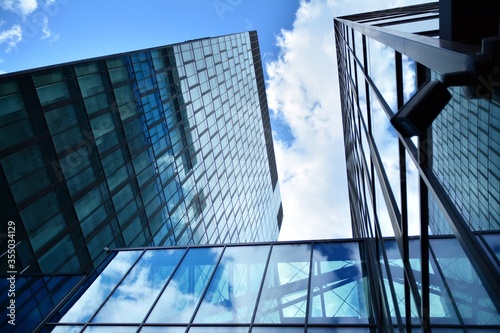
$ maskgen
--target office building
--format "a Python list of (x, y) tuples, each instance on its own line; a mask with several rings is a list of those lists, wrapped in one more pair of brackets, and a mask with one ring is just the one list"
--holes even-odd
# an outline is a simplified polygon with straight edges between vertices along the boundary
[[(499, 28), (500, 9), (486, 1), (444, 1), (341, 17), (334, 20), (337, 51), (353, 236), (373, 239), (373, 250), (389, 253), (382, 237), (395, 236), (405, 276), (385, 283), (402, 305), (397, 320), (399, 331), (406, 331), (412, 324), (413, 303), (423, 331), (438, 328), (440, 321), (435, 319), (433, 296), (447, 290), (456, 313), (462, 331), (468, 326), (470, 314), (478, 319), (475, 325), (497, 325), (493, 330), (498, 330), (500, 302), (500, 271), (498, 257), (490, 254), (485, 244), (498, 248), (500, 225), (500, 95), (498, 90)], [(454, 269), (439, 268), (435, 263), (448, 261), (439, 254), (445, 251), (429, 240), (429, 234), (448, 236), (449, 241), (458, 244), (466, 255)], [(435, 279), (438, 271), (448, 279), (456, 278), (455, 282), (440, 283)], [(411, 247), (410, 234), (419, 235), (418, 249)], [(474, 293), (478, 284), (484, 286), (484, 297)], [(419, 251), (419, 261), (412, 261), (412, 251)], [(390, 265), (381, 269), (382, 275), (390, 273)], [(492, 232), (487, 236), (480, 236), (485, 231)], [(454, 316), (451, 310), (444, 317)]]
[[(92, 271), (106, 256), (105, 248), (239, 242), (276, 240), (283, 216), (257, 35), (256, 31), (211, 38), (205, 38), (172, 45), (25, 71), (0, 76), (0, 210), (2, 233), (8, 235), (8, 223), (15, 225), (16, 259), (15, 271), (20, 274), (41, 273), (79, 273)], [(7, 237), (1, 237), (2, 269), (7, 268)]]

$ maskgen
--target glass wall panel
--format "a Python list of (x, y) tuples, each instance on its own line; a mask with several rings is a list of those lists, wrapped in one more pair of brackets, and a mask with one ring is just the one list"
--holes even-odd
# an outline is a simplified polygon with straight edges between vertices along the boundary
[(430, 242), (436, 257), (437, 262), (444, 276), (444, 279), (449, 287), (452, 295), (465, 324), (490, 325), (500, 325), (500, 316), (469, 260), (463, 251), (457, 240), (453, 238), (447, 239), (431, 239)]
[(220, 333), (247, 333), (249, 328), (247, 327), (218, 327), (214, 326), (212, 327), (191, 327), (188, 332), (189, 333), (203, 333), (207, 332)]
[(211, 276), (221, 252), (223, 248), (217, 247), (212, 248), (191, 248), (182, 261), (179, 267), (163, 292), (146, 321), (149, 323), (186, 323), (190, 321), (194, 311)]
[[(307, 333), (367, 333), (374, 332), (367, 327), (348, 327), (326, 328), (314, 328), (310, 327), (307, 329)], [(417, 331), (412, 331), (415, 332)]]
[(267, 270), (264, 285), (261, 294), (255, 319), (255, 323), (304, 323), (306, 314), (310, 265), (311, 245), (300, 244), (298, 245), (277, 245), (273, 247), (271, 256)]
[(262, 281), (264, 270), (270, 247), (268, 246), (246, 246), (242, 247), (227, 247), (223, 256), (194, 320), (194, 322), (221, 323), (231, 322), (236, 323), (249, 323), (251, 319), (254, 309), (258, 291)]
[(491, 249), (495, 254), (500, 261), (500, 234), (484, 234), (482, 236), (488, 244)]
[(92, 321), (102, 323), (138, 323), (142, 322), (147, 312), (170, 276), (185, 251), (184, 249), (179, 249), (175, 250), (148, 250), (144, 254), (99, 311)]
[(251, 331), (253, 333), (303, 333), (305, 328), (301, 327), (267, 327), (263, 326), (261, 327), (253, 327)]
[(368, 323), (368, 307), (367, 300), (368, 290), (366, 290), (366, 277), (364, 273), (360, 256), (358, 243), (334, 243), (330, 244), (315, 244), (313, 252), (313, 274), (311, 282), (310, 297), (309, 323)]
[(139, 256), (141, 255), (142, 251), (121, 251), (116, 256), (108, 265), (81, 297), (75, 303), (62, 318), (59, 322), (66, 323), (81, 323), (89, 321), (102, 304), (106, 299), (110, 293), (116, 286), (136, 261)]
[(81, 333), (134, 333), (136, 332), (138, 327), (136, 326), (108, 326), (110, 327), (102, 326), (89, 326)]
[(186, 327), (171, 327), (173, 326), (167, 327), (162, 327), (158, 326), (156, 327), (147, 326), (148, 327), (144, 327), (138, 332), (141, 333), (185, 333), (186, 329)]

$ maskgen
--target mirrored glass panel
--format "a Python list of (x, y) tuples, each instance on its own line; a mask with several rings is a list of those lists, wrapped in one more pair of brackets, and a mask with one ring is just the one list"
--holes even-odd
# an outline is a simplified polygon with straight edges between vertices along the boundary
[(185, 250), (183, 249), (175, 250), (148, 250), (141, 258), (102, 307), (92, 321), (95, 322), (138, 323), (142, 322), (147, 312), (174, 270)]
[(138, 327), (134, 326), (89, 326), (81, 333), (134, 333), (136, 332)]
[(147, 326), (149, 327), (144, 327), (138, 332), (143, 333), (185, 333), (186, 331), (186, 327), (169, 327), (151, 326)]
[(332, 243), (330, 244), (315, 244), (313, 252), (313, 274), (311, 282), (310, 297), (311, 301), (309, 323), (368, 323), (367, 296), (369, 294), (367, 289), (366, 272), (363, 272), (358, 243)]
[(444, 280), (449, 287), (453, 298), (465, 324), (490, 325), (500, 325), (500, 317), (495, 307), (473, 267), (456, 239), (451, 238), (449, 239), (431, 239), (430, 243), (435, 254), (437, 263), (443, 274)]
[(188, 332), (189, 333), (203, 333), (207, 332), (216, 333), (248, 333), (249, 328), (247, 327), (191, 327)]
[(301, 327), (268, 327), (262, 326), (264, 327), (253, 327), (251, 331), (253, 333), (303, 333), (305, 328)]
[(206, 286), (209, 281), (221, 252), (223, 248), (217, 247), (211, 248), (191, 248), (183, 260), (152, 310), (146, 321), (150, 323), (185, 323), (189, 322)]
[(304, 323), (306, 314), (307, 300), (307, 294), (309, 278), (310, 264), (311, 246), (307, 244), (299, 244), (297, 245), (277, 245), (273, 247), (272, 252), (258, 306), (255, 321), (257, 323)]
[(244, 246), (240, 247), (227, 247), (194, 320), (194, 322), (223, 323), (229, 322), (240, 323), (249, 323), (253, 313), (257, 296), (262, 279), (269, 252), (270, 246)]
[(59, 322), (65, 323), (88, 322), (94, 314), (115, 287), (132, 266), (143, 251), (121, 251), (116, 256), (108, 265), (105, 270), (101, 273), (87, 290), (73, 306), (69, 310)]

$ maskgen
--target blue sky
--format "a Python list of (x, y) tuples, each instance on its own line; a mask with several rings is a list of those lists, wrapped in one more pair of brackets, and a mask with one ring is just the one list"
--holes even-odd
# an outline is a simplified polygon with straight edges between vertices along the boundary
[[(284, 215), (280, 240), (291, 240), (350, 237), (351, 233), (346, 173), (333, 24), (333, 17), (425, 2), (429, 0), (182, 0), (0, 0), (0, 72), (10, 72), (53, 64), (174, 43), (197, 38), (221, 35), (257, 29), (262, 54), (280, 184)], [(397, 175), (397, 161), (389, 158), (383, 163)], [(395, 157), (393, 144), (381, 148), (381, 154)], [(415, 193), (415, 198), (409, 197), (417, 204), (411, 205), (410, 215), (418, 216), (418, 199)], [(389, 224), (383, 235), (389, 235), (391, 228)], [(387, 63), (386, 59), (381, 58), (379, 64)]]
[[(275, 46), (275, 38), (283, 27), (290, 30), (299, 4), (299, 0), (175, 0), (152, 0), (140, 1), (118, 0), (0, 0), (0, 71), (8, 72), (92, 57), (180, 42), (196, 38), (221, 35), (250, 30), (258, 30), (262, 55), (266, 59), (276, 58), (279, 49)], [(8, 46), (9, 39), (5, 35), (6, 31), (15, 31), (18, 26), (22, 31), (22, 38), (13, 46)], [(9, 40), (15, 42), (18, 38), (14, 36)]]

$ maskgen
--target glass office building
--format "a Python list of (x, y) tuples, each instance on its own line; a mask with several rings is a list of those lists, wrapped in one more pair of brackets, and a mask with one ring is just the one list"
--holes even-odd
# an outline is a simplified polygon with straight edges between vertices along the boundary
[[(107, 255), (103, 248), (221, 243), (276, 240), (283, 217), (257, 33), (255, 31), (212, 38), (205, 38), (172, 45), (9, 74), (0, 76), (0, 210), (2, 234), (8, 235), (8, 223), (15, 225), (16, 273), (75, 273), (92, 271)], [(2, 272), (7, 271), (7, 238), (1, 237)]]
[[(500, 9), (483, 0), (478, 2), (445, 0), (438, 2), (335, 18), (334, 22), (337, 52), (352, 226), (354, 237), (366, 237), (373, 240), (373, 250), (389, 253), (383, 237), (394, 236), (404, 272), (400, 281), (393, 280), (391, 288), (402, 290), (399, 329), (404, 332), (413, 323), (409, 319), (415, 308), (422, 330), (439, 327), (440, 321), (433, 318), (432, 308), (438, 284), (435, 279), (436, 271), (445, 271), (435, 265), (444, 251), (464, 251), (463, 263), (473, 268), (490, 299), (475, 297), (465, 285), (471, 282), (469, 272), (458, 266), (444, 269), (458, 278), (456, 285), (466, 281), (460, 293), (451, 292), (450, 300), (458, 314), (463, 311), (465, 298), (469, 310), (489, 308), (496, 317), (487, 323), (497, 325), (500, 306), (500, 266), (497, 256), (492, 256), (485, 247), (485, 243), (498, 244), (500, 235), (500, 95), (498, 89), (499, 56), (498, 47)], [(447, 235), (447, 241), (455, 247), (438, 248), (429, 235)], [(413, 260), (411, 234), (418, 235), (419, 261)], [(491, 232), (486, 238), (476, 236), (475, 232)], [(390, 274), (390, 267), (381, 267), (382, 274)], [(414, 272), (414, 264), (421, 265), (421, 272)], [(462, 316), (459, 322), (465, 325), (470, 321)]]

